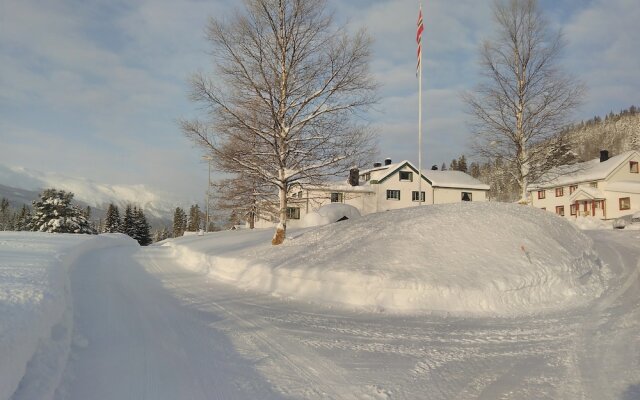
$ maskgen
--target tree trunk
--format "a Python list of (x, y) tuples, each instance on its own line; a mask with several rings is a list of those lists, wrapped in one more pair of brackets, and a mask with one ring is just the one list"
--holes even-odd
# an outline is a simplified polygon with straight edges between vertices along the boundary
[(280, 216), (279, 223), (272, 239), (272, 245), (277, 245), (282, 244), (285, 238), (286, 234), (286, 223), (287, 199), (287, 193), (286, 189), (280, 187), (279, 191), (280, 205)]

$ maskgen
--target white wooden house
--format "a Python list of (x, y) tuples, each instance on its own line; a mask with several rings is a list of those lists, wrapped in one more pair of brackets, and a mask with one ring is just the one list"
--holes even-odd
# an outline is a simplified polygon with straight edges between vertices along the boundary
[[(389, 210), (411, 207), (419, 205), (419, 175), (416, 167), (408, 161), (393, 163), (388, 159), (383, 163), (375, 163), (373, 168), (361, 171), (353, 168), (347, 182), (330, 183), (320, 186), (302, 186), (297, 190), (293, 190), (288, 201), (289, 226), (295, 226), (297, 221), (303, 219), (307, 213), (318, 210), (323, 205), (334, 203), (344, 203), (356, 207), (362, 215)], [(429, 171), (423, 171), (421, 188), (423, 204), (429, 205), (467, 201), (488, 201), (489, 186), (461, 171)], [(261, 221), (258, 226), (268, 225), (272, 221)]]
[(607, 151), (602, 151), (600, 158), (569, 166), (562, 166), (550, 171), (541, 178), (539, 182), (528, 186), (527, 190), (529, 194), (531, 205), (557, 214), (569, 218), (574, 218), (578, 216), (590, 216), (602, 219), (613, 219), (637, 212), (640, 208), (640, 175), (639, 171), (640, 155), (639, 151), (629, 151), (610, 158)]

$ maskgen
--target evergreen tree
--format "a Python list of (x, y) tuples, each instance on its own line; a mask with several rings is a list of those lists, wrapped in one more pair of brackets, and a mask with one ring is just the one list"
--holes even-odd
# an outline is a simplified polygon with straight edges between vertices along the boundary
[(9, 231), (14, 229), (13, 224), (13, 218), (12, 211), (10, 207), (9, 202), (4, 196), (0, 201), (0, 231)]
[(29, 223), (31, 219), (31, 214), (29, 209), (27, 205), (24, 203), (16, 219), (15, 227), (14, 227), (16, 231), (25, 231), (29, 229)]
[(479, 164), (475, 162), (472, 162), (470, 165), (470, 175), (475, 178), (479, 178), (481, 173)]
[(443, 161), (441, 168), (442, 171), (445, 171), (447, 168), (446, 169), (446, 165)]
[(186, 214), (182, 208), (177, 207), (174, 213), (173, 226), (173, 236), (178, 237), (183, 236), (186, 229)]
[(150, 231), (150, 227), (143, 212), (142, 208), (134, 208), (133, 214), (134, 228), (134, 239), (138, 241), (141, 246), (146, 246), (152, 243)]
[(132, 206), (131, 204), (127, 204), (125, 211), (125, 214), (123, 218), (122, 223), (120, 226), (119, 232), (127, 235), (135, 239), (134, 220), (134, 216)]
[(121, 222), (118, 207), (112, 203), (108, 207), (103, 232), (106, 233), (111, 233), (120, 232), (120, 228)]
[(201, 220), (201, 212), (198, 205), (197, 204), (191, 206), (188, 220), (187, 231), (193, 232), (197, 232), (200, 228)]
[(455, 159), (453, 159), (450, 164), (449, 169), (453, 171), (458, 170), (458, 161)]
[(94, 234), (96, 233), (90, 225), (85, 217), (84, 212), (76, 206), (71, 204), (74, 194), (72, 193), (54, 189), (46, 189), (40, 196), (40, 200), (33, 202), (33, 214), (29, 226), (30, 230), (53, 233), (73, 233)]
[(458, 171), (467, 172), (467, 168), (466, 157), (463, 155), (461, 155), (458, 160), (457, 165), (457, 169)]
[(170, 233), (166, 226), (164, 226), (160, 229), (156, 229), (154, 232), (153, 237), (153, 242), (155, 243), (166, 239), (170, 237)]

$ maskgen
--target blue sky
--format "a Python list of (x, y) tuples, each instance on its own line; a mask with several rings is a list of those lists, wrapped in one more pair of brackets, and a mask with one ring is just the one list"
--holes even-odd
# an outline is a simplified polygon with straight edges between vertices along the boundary
[[(198, 70), (209, 71), (211, 64), (203, 31), (208, 17), (228, 17), (240, 1), (206, 0), (60, 0), (54, 1), (0, 0), (0, 164), (25, 167), (87, 178), (98, 182), (130, 184), (142, 183), (191, 198), (202, 198), (206, 184), (207, 166), (200, 161), (200, 153), (181, 134), (175, 120), (196, 115), (198, 108), (187, 100), (189, 74)], [(479, 80), (477, 57), (479, 44), (493, 33), (489, 0), (431, 0), (422, 2), (425, 22), (424, 42), (423, 137), (425, 166), (447, 162), (462, 153), (469, 155), (469, 131), (459, 94), (474, 87)], [(640, 36), (640, 2), (636, 0), (541, 0), (540, 4), (553, 27), (563, 29), (567, 43), (561, 62), (562, 67), (584, 81), (589, 89), (584, 105), (574, 114), (577, 121), (640, 103), (640, 53), (637, 40)], [(339, 19), (353, 28), (366, 27), (374, 40), (373, 72), (382, 84), (381, 102), (370, 115), (371, 124), (379, 132), (380, 158), (417, 160), (417, 81), (415, 75), (415, 29), (418, 1), (384, 0), (328, 1)]]

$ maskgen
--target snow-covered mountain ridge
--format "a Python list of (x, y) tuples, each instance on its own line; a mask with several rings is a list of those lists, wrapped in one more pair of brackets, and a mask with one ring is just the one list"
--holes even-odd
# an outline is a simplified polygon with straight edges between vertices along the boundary
[(108, 184), (100, 183), (84, 178), (67, 176), (53, 172), (43, 172), (21, 167), (12, 167), (0, 165), (0, 184), (7, 193), (1, 194), (11, 199), (12, 194), (20, 193), (19, 199), (25, 197), (25, 191), (32, 191), (36, 193), (46, 188), (55, 188), (75, 193), (74, 199), (97, 209), (105, 209), (109, 203), (113, 203), (123, 208), (129, 203), (142, 207), (147, 215), (158, 218), (171, 219), (172, 211), (177, 206), (183, 206), (189, 202), (173, 194), (160, 191), (141, 184), (130, 185), (120, 184)]

